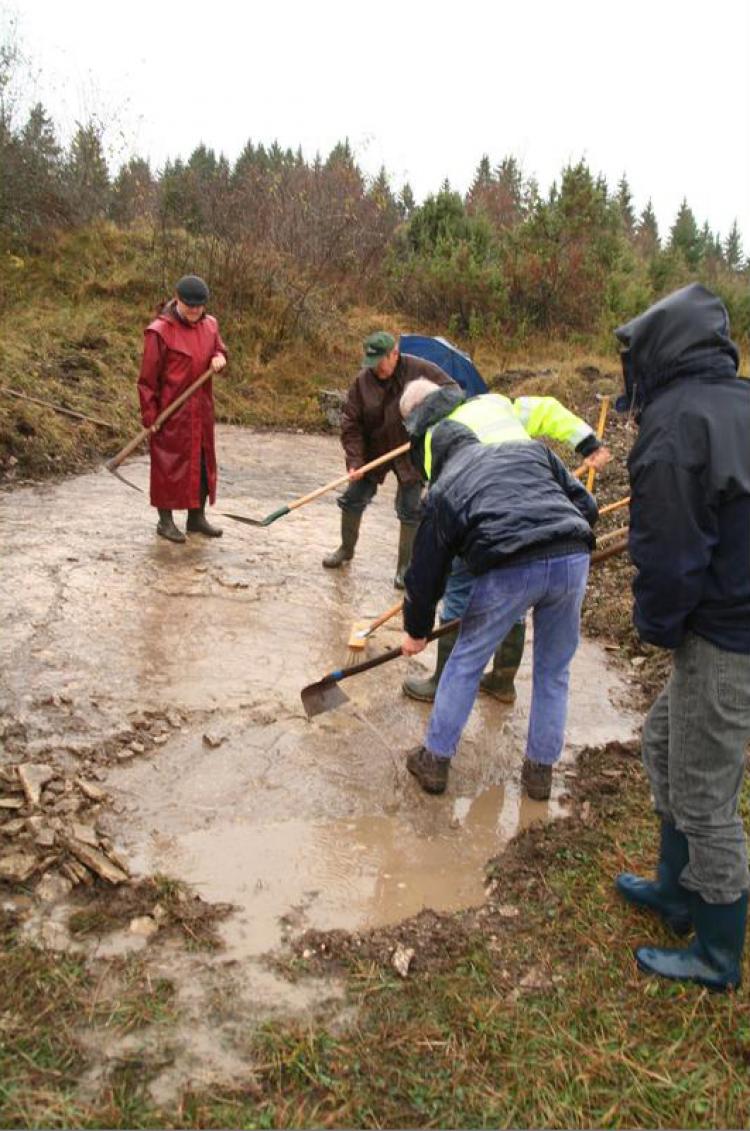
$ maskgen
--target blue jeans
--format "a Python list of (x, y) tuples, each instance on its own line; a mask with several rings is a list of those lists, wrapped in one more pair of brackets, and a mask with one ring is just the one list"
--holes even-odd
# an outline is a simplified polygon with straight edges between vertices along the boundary
[(527, 758), (550, 765), (558, 760), (563, 749), (567, 707), (570, 662), (577, 648), (580, 632), (580, 612), (588, 576), (589, 556), (586, 552), (540, 559), (489, 571), (475, 579), (458, 638), (440, 680), (424, 744), (437, 757), (452, 757), (472, 708), (485, 666), (514, 623), (532, 608), (534, 629), (532, 698), (526, 753)]
[[(422, 482), (402, 483), (398, 481), (395, 503), (395, 510), (399, 521), (407, 525), (418, 525), (422, 515)], [(355, 513), (362, 514), (377, 492), (379, 483), (366, 475), (363, 479), (351, 481), (336, 501), (341, 509)]]

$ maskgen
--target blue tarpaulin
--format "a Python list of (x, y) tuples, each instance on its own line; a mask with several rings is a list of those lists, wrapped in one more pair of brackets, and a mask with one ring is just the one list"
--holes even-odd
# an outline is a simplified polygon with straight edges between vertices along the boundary
[(416, 356), (436, 364), (463, 388), (469, 397), (489, 392), (486, 384), (468, 355), (443, 337), (430, 337), (410, 334), (401, 336), (399, 343), (400, 352)]

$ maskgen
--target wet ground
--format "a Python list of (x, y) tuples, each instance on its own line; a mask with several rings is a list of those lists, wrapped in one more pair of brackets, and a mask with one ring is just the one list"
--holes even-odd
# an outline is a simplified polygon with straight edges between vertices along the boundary
[[(148, 500), (102, 470), (55, 484), (22, 488), (0, 497), (2, 709), (25, 742), (25, 754), (96, 775), (115, 803), (105, 818), (109, 835), (135, 874), (162, 873), (191, 882), (206, 900), (230, 901), (238, 908), (222, 928), (229, 958), (256, 956), (308, 927), (362, 928), (391, 923), (424, 908), (453, 910), (483, 901), (485, 861), (524, 824), (565, 813), (565, 781), (579, 747), (632, 736), (637, 719), (614, 705), (626, 691), (599, 646), (584, 641), (573, 664), (568, 743), (549, 806), (520, 797), (519, 779), (530, 694), (530, 646), (518, 680), (519, 700), (512, 709), (482, 697), (467, 728), (445, 797), (426, 797), (403, 769), (403, 751), (421, 740), (429, 709), (404, 698), (399, 687), (406, 673), (426, 671), (432, 665), (434, 644), (421, 658), (384, 665), (343, 685), (351, 702), (308, 721), (300, 701), (300, 688), (347, 661), (347, 642), (354, 621), (378, 615), (398, 598), (392, 587), (397, 532), (391, 475), (366, 515), (356, 558), (339, 572), (321, 569), (321, 556), (337, 544), (339, 513), (332, 494), (262, 529), (221, 520), (226, 534), (216, 542), (193, 535), (184, 546), (157, 539)], [(261, 516), (341, 473), (340, 448), (335, 437), (257, 433), (219, 428), (220, 496), (218, 508)], [(400, 642), (397, 620), (368, 642), (368, 656)], [(126, 477), (147, 488), (147, 458), (128, 462)]]

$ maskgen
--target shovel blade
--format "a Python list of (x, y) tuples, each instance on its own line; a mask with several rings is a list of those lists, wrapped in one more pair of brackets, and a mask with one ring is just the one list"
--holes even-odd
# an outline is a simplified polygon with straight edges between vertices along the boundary
[(143, 489), (130, 481), (123, 476), (118, 469), (119, 465), (112, 466), (109, 462), (104, 465), (108, 471), (126, 485), (143, 494)]
[(261, 519), (256, 519), (246, 516), (233, 513), (221, 512), (222, 516), (238, 522), (255, 526), (264, 527), (269, 525), (290, 512), (289, 507), (284, 506)]
[(308, 718), (312, 718), (318, 715), (334, 709), (348, 701), (348, 697), (339, 686), (338, 682), (329, 678), (320, 681), (306, 686), (301, 693), (302, 702)]

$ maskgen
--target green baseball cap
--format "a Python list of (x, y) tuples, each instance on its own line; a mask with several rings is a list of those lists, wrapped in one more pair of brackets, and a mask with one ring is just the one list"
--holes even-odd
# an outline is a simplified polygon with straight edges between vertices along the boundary
[(364, 342), (364, 355), (361, 363), (363, 367), (375, 368), (381, 360), (393, 350), (396, 344), (395, 338), (390, 334), (384, 331), (379, 331), (369, 335)]

